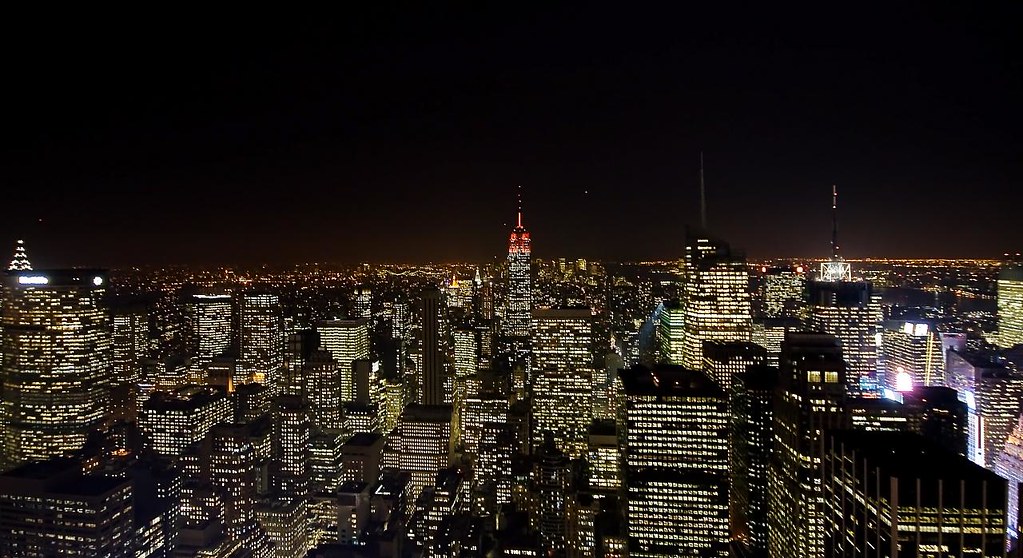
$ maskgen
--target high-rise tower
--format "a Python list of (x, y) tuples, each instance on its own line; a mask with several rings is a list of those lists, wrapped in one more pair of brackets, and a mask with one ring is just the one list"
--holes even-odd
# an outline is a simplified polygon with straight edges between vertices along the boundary
[(15, 271), (8, 274), (4, 283), (2, 322), (3, 330), (2, 404), (0, 418), (4, 429), (3, 454), (5, 465), (9, 467), (26, 461), (39, 460), (81, 448), (90, 432), (101, 424), (110, 410), (111, 332), (109, 315), (103, 303), (107, 283), (105, 271), (75, 269), (41, 271)]
[(681, 364), (690, 369), (699, 370), (703, 364), (703, 343), (709, 341), (733, 341), (748, 342), (751, 336), (752, 322), (751, 297), (749, 291), (749, 279), (745, 258), (742, 254), (733, 251), (728, 244), (699, 231), (689, 230), (687, 234), (684, 274), (684, 289), (681, 301), (684, 329)]
[(878, 358), (877, 337), (880, 332), (881, 318), (880, 303), (869, 281), (852, 281), (851, 265), (840, 257), (837, 233), (837, 190), (833, 187), (832, 205), (833, 221), (831, 258), (821, 264), (818, 280), (808, 283), (809, 301), (809, 324), (811, 329), (833, 335), (841, 342), (844, 357), (847, 363), (846, 388), (849, 394), (855, 396), (877, 396), (879, 383), (877, 378)]
[(1023, 264), (1020, 260), (1020, 255), (1016, 254), (1015, 258), (1006, 262), (1000, 270), (997, 282), (997, 302), (998, 332), (997, 341), (998, 345), (1008, 348), (1018, 344), (1023, 344)]
[(531, 241), (529, 233), (523, 225), (521, 199), (517, 214), (517, 224), (510, 235), (508, 255), (508, 300), (504, 331), (505, 335), (512, 337), (528, 337), (531, 317), (532, 304), (531, 297)]
[(8, 268), (9, 271), (31, 271), (32, 267), (26, 252), (23, 240), (18, 240), (14, 256)]

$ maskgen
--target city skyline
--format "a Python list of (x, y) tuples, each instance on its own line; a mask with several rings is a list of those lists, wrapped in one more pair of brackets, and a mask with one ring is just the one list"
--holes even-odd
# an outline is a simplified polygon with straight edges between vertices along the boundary
[[(1019, 21), (1018, 5), (980, 7), (897, 7), (884, 14), (774, 13), (719, 14), (704, 8), (639, 14), (555, 7), (538, 14), (496, 7), (471, 10), (360, 8), (344, 20), (295, 18), (191, 21), (186, 16), (131, 29), (39, 22), (28, 19), (4, 40), (15, 45), (35, 32), (47, 40), (27, 58), (8, 58), (13, 86), (3, 92), (14, 111), (0, 154), (0, 176), (16, 209), (0, 226), (0, 243), (24, 238), (47, 266), (230, 263), (487, 261), (502, 255), (501, 235), (514, 223), (514, 192), (523, 185), (525, 214), (540, 258), (562, 255), (607, 260), (641, 260), (681, 256), (685, 223), (699, 222), (699, 152), (705, 153), (709, 227), (753, 258), (828, 255), (828, 189), (838, 184), (843, 252), (848, 257), (992, 257), (1018, 249), (1020, 238), (1011, 223), (1021, 177), (1018, 37), (1010, 22)], [(960, 226), (963, 220), (982, 219), (985, 227)]]

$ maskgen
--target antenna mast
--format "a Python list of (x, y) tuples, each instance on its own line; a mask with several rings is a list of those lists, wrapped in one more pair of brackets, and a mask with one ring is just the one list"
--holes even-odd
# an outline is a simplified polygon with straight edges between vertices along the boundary
[(838, 230), (837, 225), (837, 186), (833, 185), (832, 207), (833, 213), (832, 252), (832, 260), (839, 260)]
[(700, 155), (700, 204), (701, 228), (706, 232), (707, 222), (706, 198), (705, 193), (704, 170), (703, 152), (701, 150)]

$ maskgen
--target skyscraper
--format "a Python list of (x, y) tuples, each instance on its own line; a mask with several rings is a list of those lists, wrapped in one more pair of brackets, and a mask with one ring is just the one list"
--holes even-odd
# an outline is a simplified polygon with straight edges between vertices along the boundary
[(696, 370), (701, 369), (703, 362), (703, 343), (707, 341), (749, 341), (752, 327), (751, 302), (748, 273), (744, 256), (732, 250), (729, 245), (706, 234), (691, 229), (687, 231), (683, 277), (683, 295), (681, 300), (684, 330), (682, 366)]
[(54, 460), (26, 464), (0, 476), (0, 555), (12, 557), (33, 556), (52, 556), (129, 558), (136, 556), (133, 523), (132, 483), (129, 479), (82, 474), (81, 464), (70, 460)]
[(703, 364), (702, 369), (727, 394), (730, 390), (732, 379), (736, 374), (743, 374), (749, 366), (762, 366), (766, 364), (767, 353), (763, 347), (749, 342), (705, 342), (703, 349)]
[(1023, 415), (1021, 415), (1005, 443), (996, 461), (994, 471), (1000, 476), (1008, 480), (1008, 529), (1011, 537), (1018, 540), (1019, 536), (1019, 486), (1023, 481)]
[(441, 347), (442, 339), (441, 335), (440, 312), (441, 291), (436, 288), (430, 288), (423, 291), (421, 303), (422, 315), (422, 368), (420, 372), (420, 379), (419, 402), (424, 405), (441, 405), (445, 403), (444, 374), (444, 362)]
[(281, 369), (284, 363), (284, 331), (283, 314), (277, 294), (250, 292), (240, 294), (240, 366), (244, 374), (249, 375), (249, 381), (254, 381), (268, 385), (271, 394), (277, 394), (281, 387)]
[(766, 556), (768, 547), (768, 470), (774, 445), (773, 401), (780, 374), (776, 368), (764, 366), (751, 366), (733, 375), (729, 397), (729, 410), (731, 421), (729, 448), (729, 469), (731, 481), (729, 496), (730, 524), (734, 538), (744, 544), (753, 556)]
[(581, 457), (587, 450), (587, 433), (592, 415), (593, 379), (594, 368), (593, 355), (592, 311), (588, 308), (555, 308), (533, 310), (533, 330), (532, 349), (534, 361), (531, 399), (532, 407), (532, 445), (538, 448), (543, 442), (547, 433), (551, 434), (556, 446), (572, 458)]
[(28, 258), (24, 243), (24, 241), (19, 239), (17, 242), (15, 253), (9, 265), (8, 270), (11, 271), (32, 271), (32, 266)]
[(839, 342), (833, 335), (805, 333), (788, 335), (783, 345), (773, 425), (774, 445), (768, 472), (768, 547), (770, 556), (781, 558), (817, 558), (823, 556), (823, 495), (821, 490), (823, 431), (843, 426), (842, 402), (845, 396), (845, 367)]
[(811, 281), (808, 285), (810, 296), (810, 329), (835, 336), (841, 343), (844, 358), (848, 365), (846, 380), (846, 391), (853, 396), (878, 396), (877, 366), (878, 362), (877, 334), (880, 326), (881, 316), (880, 308), (875, 301), (871, 284), (864, 281)]
[(230, 349), (232, 341), (232, 319), (233, 307), (231, 295), (223, 293), (199, 293), (191, 296), (188, 303), (189, 309), (189, 320), (191, 324), (195, 347), (192, 369), (202, 370), (216, 357)]
[(370, 345), (368, 319), (361, 318), (353, 320), (334, 320), (322, 321), (318, 323), (316, 329), (320, 336), (320, 342), (321, 348), (329, 352), (336, 363), (338, 372), (340, 376), (340, 397), (343, 402), (353, 401), (355, 397), (355, 384), (352, 365), (355, 360), (369, 358)]
[(659, 361), (668, 364), (681, 364), (683, 357), (683, 351), (685, 335), (684, 324), (684, 312), (678, 300), (664, 302), (658, 309), (658, 319), (656, 331)]
[(106, 273), (98, 270), (72, 269), (73, 270), (12, 271), (5, 277), (2, 316), (2, 406), (0, 410), (0, 423), (3, 427), (3, 463), (8, 468), (27, 461), (43, 459), (79, 449), (90, 432), (100, 426), (110, 412), (111, 356), (110, 316), (103, 302), (107, 289)]
[(510, 235), (507, 261), (508, 265), (508, 300), (503, 331), (506, 336), (524, 338), (529, 336), (530, 321), (532, 308), (531, 279), (531, 242), (530, 235), (523, 225), (521, 202), (517, 214), (517, 224)]
[(384, 466), (402, 471), (410, 474), (412, 487), (409, 497), (409, 502), (415, 502), (422, 490), (433, 485), (439, 471), (448, 466), (452, 425), (452, 407), (447, 405), (408, 405), (400, 417), (395, 431), (390, 435), (384, 448), (383, 461)]
[(1023, 344), (1023, 264), (1016, 255), (1016, 261), (1005, 263), (999, 273), (997, 282), (998, 344), (1003, 347), (1011, 347), (1018, 344)]
[(941, 339), (930, 323), (906, 321), (892, 324), (882, 332), (882, 345), (885, 373), (884, 384), (888, 389), (903, 392), (922, 386), (940, 386), (945, 384), (945, 358)]
[(870, 282), (852, 280), (851, 265), (841, 257), (838, 241), (837, 210), (837, 190), (833, 185), (832, 207), (833, 227), (831, 243), (831, 258), (821, 264), (818, 280), (808, 283), (809, 301), (809, 325), (812, 330), (834, 335), (841, 343), (843, 355), (848, 365), (846, 372), (846, 391), (853, 396), (877, 396), (879, 391), (878, 373), (877, 335), (880, 331), (881, 311)]
[(800, 318), (805, 304), (805, 289), (806, 281), (803, 267), (763, 267), (760, 288), (760, 316), (766, 318)]
[(147, 400), (140, 411), (139, 427), (144, 439), (145, 447), (163, 457), (172, 458), (180, 455), (192, 444), (202, 441), (216, 424), (230, 420), (232, 413), (230, 401), (223, 390), (210, 386), (187, 386), (171, 392), (159, 391)]
[(662, 365), (652, 370), (639, 366), (619, 372), (625, 393), (627, 513), (630, 557), (670, 556), (728, 556), (728, 434), (729, 424), (726, 395), (706, 374), (676, 366)]
[(992, 359), (984, 353), (950, 351), (947, 355), (947, 386), (958, 391), (970, 410), (969, 425), (968, 457), (981, 465), (993, 470), (997, 458), (1019, 415), (1020, 403), (1023, 399), (1023, 375)]
[(824, 557), (968, 556), (1005, 557), (1007, 485), (1004, 479), (912, 433), (839, 431), (828, 436), (823, 455), (823, 527)]

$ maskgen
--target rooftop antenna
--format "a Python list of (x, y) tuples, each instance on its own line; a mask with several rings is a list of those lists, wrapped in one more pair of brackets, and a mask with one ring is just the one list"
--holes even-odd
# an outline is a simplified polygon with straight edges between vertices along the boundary
[(517, 214), (517, 227), (520, 228), (522, 227), (522, 187), (521, 185), (518, 186), (517, 203), (518, 207)]
[(832, 200), (833, 220), (832, 245), (832, 260), (839, 260), (838, 228), (837, 227), (837, 186), (833, 184)]
[(700, 203), (701, 229), (706, 230), (707, 225), (706, 202), (704, 176), (704, 170), (703, 153), (701, 150), (700, 155)]

